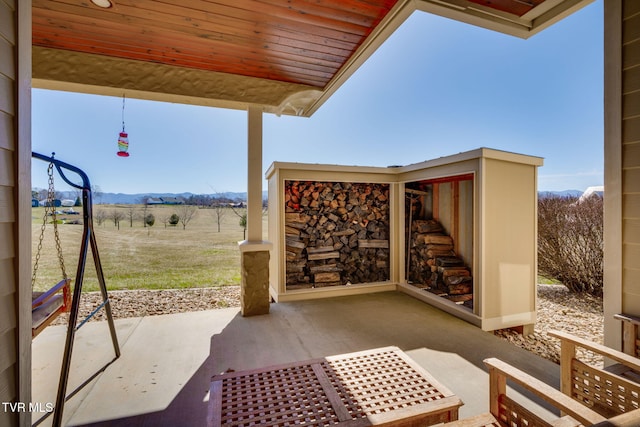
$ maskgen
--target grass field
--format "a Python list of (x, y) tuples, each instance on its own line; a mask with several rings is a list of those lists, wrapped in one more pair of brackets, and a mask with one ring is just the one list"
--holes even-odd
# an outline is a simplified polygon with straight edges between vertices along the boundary
[[(224, 209), (219, 232), (215, 212), (211, 209), (198, 209), (184, 230), (182, 224), (165, 226), (160, 220), (180, 211), (180, 206), (153, 206), (147, 211), (155, 216), (157, 222), (151, 227), (143, 227), (142, 216), (142, 206), (133, 206), (136, 217), (131, 228), (128, 214), (132, 205), (95, 205), (94, 210), (94, 219), (100, 210), (105, 213), (107, 219), (100, 226), (94, 221), (96, 239), (108, 290), (125, 289), (168, 289), (205, 287), (240, 284), (240, 257), (237, 242), (243, 240), (243, 229), (240, 225), (240, 219), (232, 209)], [(45, 231), (34, 290), (44, 290), (61, 280), (62, 275), (56, 252), (53, 224), (48, 223)], [(58, 226), (65, 265), (69, 278), (75, 279), (82, 236), (82, 225), (64, 223)], [(35, 260), (42, 223), (44, 208), (32, 208), (33, 256)], [(89, 250), (86, 267), (83, 289), (87, 291), (99, 290), (92, 256)], [(114, 211), (125, 217), (120, 220), (119, 230), (114, 224), (113, 217)], [(59, 215), (59, 219), (81, 220), (82, 215)], [(266, 236), (266, 214), (263, 218), (263, 230)]]

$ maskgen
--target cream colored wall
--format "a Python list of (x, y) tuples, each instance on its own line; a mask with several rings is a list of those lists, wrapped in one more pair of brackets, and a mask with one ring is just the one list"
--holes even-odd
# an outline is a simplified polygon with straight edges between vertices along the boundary
[(437, 220), (441, 223), (447, 234), (452, 235), (453, 229), (453, 187), (452, 183), (442, 183), (438, 185), (438, 208), (437, 206), (438, 216)]
[[(474, 219), (473, 214), (473, 207), (474, 197), (473, 188), (474, 184), (472, 180), (467, 180), (454, 183), (444, 183), (438, 184), (438, 220), (443, 226), (446, 232), (453, 237), (455, 242), (457, 255), (461, 257), (469, 267), (472, 267), (473, 253), (473, 234), (474, 230), (473, 223)], [(458, 199), (454, 201), (454, 186), (458, 185)], [(457, 227), (454, 231), (455, 209), (458, 210), (457, 214), (458, 216)]]
[(284, 225), (283, 220), (284, 216), (279, 213), (283, 209), (280, 197), (276, 197), (275, 195), (284, 193), (281, 182), (278, 178), (278, 172), (274, 171), (268, 181), (268, 240), (272, 243), (273, 247), (269, 262), (269, 277), (271, 297), (278, 302), (278, 294), (284, 292), (284, 278), (281, 276), (285, 270), (285, 266), (282, 257), (275, 255), (273, 251), (280, 254), (284, 249), (284, 244), (283, 237), (279, 231)]
[(481, 185), (480, 228), (482, 246), (479, 255), (486, 260), (499, 260), (495, 262), (479, 262), (483, 266), (480, 272), (484, 289), (482, 301), (482, 316), (489, 319), (496, 318), (508, 319), (512, 316), (532, 315), (533, 319), (522, 318), (522, 325), (535, 322), (535, 301), (536, 295), (535, 284), (537, 269), (535, 253), (532, 249), (537, 245), (536, 228), (537, 197), (534, 191), (523, 191), (523, 189), (536, 190), (536, 167), (523, 165), (492, 159), (483, 159), (480, 174)]
[(623, 4), (622, 92), (622, 210), (623, 226), (622, 241), (623, 245), (622, 252), (623, 267), (622, 286), (623, 295), (622, 300), (622, 311), (629, 314), (640, 315), (640, 2), (632, 0), (626, 0)]
[(605, 109), (605, 225), (604, 310), (604, 341), (607, 346), (620, 349), (622, 342), (621, 325), (612, 316), (618, 312), (640, 316), (640, 183), (640, 106), (640, 17), (640, 3), (635, 0), (609, 0), (604, 3), (605, 43)]

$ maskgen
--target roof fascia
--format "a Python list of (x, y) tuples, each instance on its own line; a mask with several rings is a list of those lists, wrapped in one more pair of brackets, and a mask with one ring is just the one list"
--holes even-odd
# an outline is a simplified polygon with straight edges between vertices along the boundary
[(415, 10), (414, 0), (399, 0), (392, 9), (372, 32), (351, 57), (348, 61), (326, 86), (319, 97), (313, 102), (309, 106), (302, 115), (309, 117), (315, 113), (357, 70), (395, 31)]
[(438, 15), (484, 28), (525, 39), (530, 37), (594, 1), (595, 0), (549, 0), (520, 17), (476, 4), (466, 0), (414, 0), (415, 9)]

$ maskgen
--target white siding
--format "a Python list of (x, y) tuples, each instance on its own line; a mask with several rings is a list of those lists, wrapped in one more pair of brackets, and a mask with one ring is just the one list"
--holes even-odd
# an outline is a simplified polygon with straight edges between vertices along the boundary
[[(31, 378), (30, 297), (29, 274), (31, 262), (30, 241), (30, 213), (27, 203), (30, 198), (30, 111), (31, 43), (31, 0), (0, 0), (0, 402), (30, 402)], [(31, 425), (30, 414), (0, 411), (0, 426)]]

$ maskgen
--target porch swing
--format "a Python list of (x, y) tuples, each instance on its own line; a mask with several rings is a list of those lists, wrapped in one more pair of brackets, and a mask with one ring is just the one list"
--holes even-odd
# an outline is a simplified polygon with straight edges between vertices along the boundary
[[(54, 163), (50, 163), (48, 169), (48, 190), (43, 217), (39, 240), (32, 273), (32, 338), (34, 338), (51, 323), (63, 312), (69, 312), (71, 305), (71, 291), (70, 286), (71, 280), (67, 277), (58, 229), (57, 211), (55, 205), (55, 192), (53, 171)], [(62, 280), (45, 292), (37, 292), (33, 291), (36, 281), (37, 274), (47, 222), (50, 216), (53, 224), (56, 248), (62, 275)]]
[[(64, 351), (52, 424), (55, 427), (61, 426), (64, 406), (67, 397), (66, 392), (71, 364), (72, 351), (76, 332), (100, 310), (104, 308), (107, 319), (115, 356), (113, 361), (120, 356), (120, 350), (100, 259), (93, 226), (91, 185), (88, 177), (81, 169), (54, 158), (55, 152), (50, 157), (32, 151), (32, 157), (49, 163), (49, 187), (47, 201), (32, 279), (32, 286), (35, 280), (49, 208), (51, 209), (58, 256), (63, 279), (46, 292), (35, 296), (32, 301), (32, 336), (36, 336), (62, 312), (69, 311), (69, 316)], [(83, 215), (83, 233), (73, 291), (71, 292), (71, 282), (66, 273), (57, 226), (58, 221), (55, 209), (54, 196), (53, 171), (54, 166), (62, 179), (70, 186), (82, 191)], [(78, 324), (79, 307), (87, 256), (90, 248), (103, 301), (83, 320)], [(65, 171), (70, 171), (81, 177), (82, 184), (75, 183), (67, 178)], [(96, 373), (80, 387), (86, 384), (95, 377)], [(112, 360), (99, 371), (105, 370)]]

